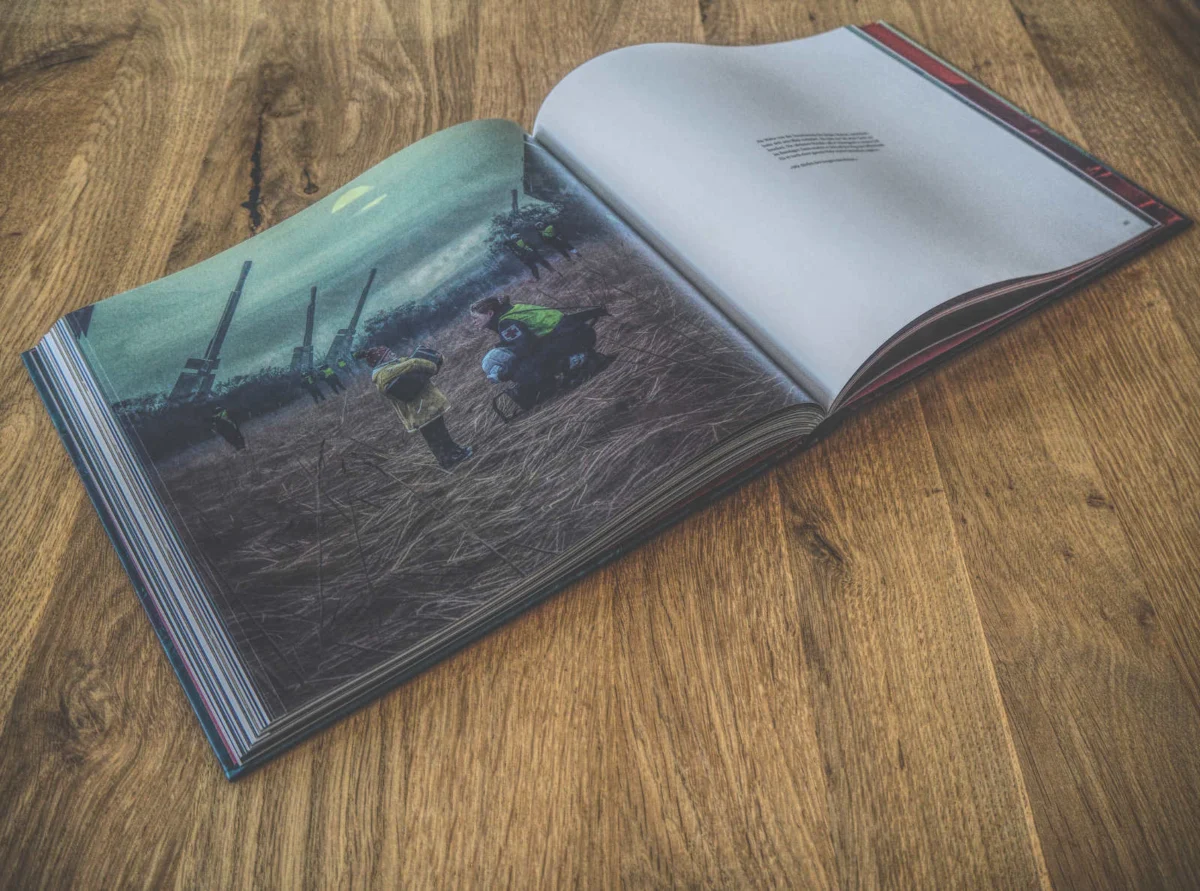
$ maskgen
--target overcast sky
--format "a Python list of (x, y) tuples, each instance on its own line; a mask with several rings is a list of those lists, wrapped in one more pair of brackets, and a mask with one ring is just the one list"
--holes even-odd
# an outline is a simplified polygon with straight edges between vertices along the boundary
[(297, 215), (231, 249), (172, 275), (97, 304), (87, 338), (108, 379), (109, 396), (115, 401), (146, 393), (170, 391), (187, 358), (203, 356), (245, 259), (254, 262), (221, 353), (217, 382), (270, 365), (289, 366), (293, 348), (302, 342), (310, 285), (318, 285), (313, 351), (319, 359), (339, 328), (346, 325), (372, 265), (379, 269), (362, 317), (422, 296), (486, 253), (489, 218), (511, 207), (510, 189), (522, 187), (523, 135), (517, 125), (500, 120), (466, 123), (436, 134), (396, 154)]

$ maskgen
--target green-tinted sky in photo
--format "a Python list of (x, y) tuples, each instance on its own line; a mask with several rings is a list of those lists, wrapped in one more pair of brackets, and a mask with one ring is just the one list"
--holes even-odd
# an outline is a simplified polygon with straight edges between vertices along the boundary
[(217, 381), (270, 366), (288, 366), (293, 348), (301, 343), (310, 286), (318, 286), (313, 352), (320, 358), (339, 328), (346, 325), (372, 265), (379, 269), (362, 317), (419, 298), (485, 256), (490, 217), (510, 208), (510, 189), (522, 187), (523, 134), (516, 125), (502, 120), (466, 123), (429, 137), (397, 153), (302, 212), (235, 247), (172, 275), (97, 304), (87, 338), (113, 400), (170, 390), (188, 358), (203, 356), (245, 259), (254, 263), (221, 353)]

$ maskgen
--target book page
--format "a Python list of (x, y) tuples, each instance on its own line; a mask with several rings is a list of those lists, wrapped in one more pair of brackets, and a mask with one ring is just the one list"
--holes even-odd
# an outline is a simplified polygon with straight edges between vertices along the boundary
[(1152, 224), (1072, 170), (849, 28), (801, 40), (760, 47), (709, 47), (665, 43), (618, 50), (583, 65), (555, 87), (540, 111), (533, 135), (596, 191), (827, 407), (871, 354), (910, 322), (954, 297), (992, 284), (1069, 267), (1093, 258), (1147, 231)]
[(442, 131), (391, 157), (287, 221), (190, 268), (74, 313), (61, 326), (78, 345), (102, 401), (136, 447), (174, 528), (212, 580), (213, 609), (276, 717), (303, 709), (417, 652), (451, 650), (517, 595), (542, 590), (611, 552), (615, 535), (633, 539), (641, 528), (769, 450), (811, 428), (821, 416), (807, 396), (645, 243), (514, 123), (482, 120)]

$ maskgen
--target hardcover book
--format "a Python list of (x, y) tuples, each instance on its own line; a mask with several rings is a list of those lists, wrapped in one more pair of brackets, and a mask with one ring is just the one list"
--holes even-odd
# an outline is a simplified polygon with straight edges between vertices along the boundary
[(236, 777), (442, 658), (780, 458), (808, 444), (881, 392), (1187, 227), (1188, 219), (884, 23), (761, 47), (649, 45), (616, 50), (574, 70), (548, 94), (531, 135), (505, 120), (473, 121), (433, 135), (394, 155), (292, 218), (200, 264), (67, 315), (23, 358), (227, 776)]

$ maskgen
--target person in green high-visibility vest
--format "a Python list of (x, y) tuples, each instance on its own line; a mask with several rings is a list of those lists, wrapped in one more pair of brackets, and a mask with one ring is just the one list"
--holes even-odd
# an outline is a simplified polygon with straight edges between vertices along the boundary
[(491, 296), (475, 302), (471, 308), (483, 329), (495, 332), (501, 338), (497, 347), (511, 354), (514, 368), (513, 380), (524, 379), (520, 389), (540, 394), (532, 402), (552, 396), (560, 383), (569, 388), (575, 386), (607, 367), (615, 357), (596, 352), (597, 337), (593, 327), (596, 320), (609, 314), (603, 306), (574, 310), (569, 314), (557, 309), (533, 304), (513, 304), (507, 296)]
[(501, 313), (497, 319), (497, 332), (501, 331), (505, 326), (515, 323), (521, 324), (535, 337), (544, 337), (555, 331), (565, 315), (559, 310), (538, 305), (537, 304), (507, 304), (507, 309)]
[(330, 387), (330, 390), (335, 393), (345, 390), (345, 387), (340, 378), (332, 367), (327, 363), (323, 363), (318, 367), (317, 371), (323, 383)]
[(514, 303), (506, 296), (491, 296), (480, 300), (471, 306), (471, 311), (476, 317), (481, 328), (499, 334), (502, 340), (519, 354), (529, 353), (538, 342), (552, 334), (563, 320), (565, 313), (556, 309), (534, 304)]
[(538, 233), (542, 243), (562, 254), (568, 261), (572, 260), (571, 253), (578, 253), (577, 249), (569, 242), (562, 230), (553, 223), (547, 222), (544, 226), (540, 226)]
[(528, 268), (535, 280), (540, 278), (538, 267), (543, 266), (548, 270), (553, 270), (552, 266), (532, 244), (519, 234), (512, 234), (505, 243), (505, 248)]
[(304, 370), (299, 377), (300, 383), (313, 400), (314, 404), (324, 401), (326, 397), (317, 385), (315, 376), (311, 368)]

